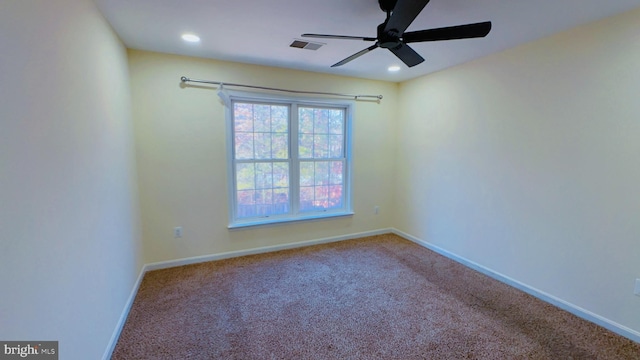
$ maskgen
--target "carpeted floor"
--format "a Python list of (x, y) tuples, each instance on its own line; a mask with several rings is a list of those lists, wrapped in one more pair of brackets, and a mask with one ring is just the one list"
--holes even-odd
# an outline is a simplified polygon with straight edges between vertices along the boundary
[(382, 235), (336, 243), (155, 271), (146, 274), (111, 359), (471, 359), (640, 359), (640, 345), (487, 277), (395, 235)]

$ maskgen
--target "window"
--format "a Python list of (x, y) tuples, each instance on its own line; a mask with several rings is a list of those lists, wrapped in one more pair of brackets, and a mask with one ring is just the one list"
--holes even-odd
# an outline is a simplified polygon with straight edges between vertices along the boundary
[(352, 214), (350, 191), (350, 129), (351, 105), (346, 103), (313, 102), (258, 98), (243, 96), (232, 96), (227, 112), (230, 140), (229, 152), (230, 194), (230, 227), (237, 227)]

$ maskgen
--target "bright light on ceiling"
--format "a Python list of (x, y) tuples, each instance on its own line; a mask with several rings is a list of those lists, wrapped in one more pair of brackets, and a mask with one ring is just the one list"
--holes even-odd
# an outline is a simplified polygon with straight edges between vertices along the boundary
[(196, 42), (200, 42), (200, 37), (194, 34), (188, 33), (182, 35), (182, 39), (185, 41), (194, 43)]
[(396, 72), (400, 70), (401, 68), (400, 66), (396, 65), (391, 65), (393, 66), (389, 66), (388, 69), (389, 72)]

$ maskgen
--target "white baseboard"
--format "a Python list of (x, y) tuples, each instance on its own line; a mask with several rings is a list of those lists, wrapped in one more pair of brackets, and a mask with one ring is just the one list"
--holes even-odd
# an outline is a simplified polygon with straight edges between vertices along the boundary
[(298, 242), (263, 247), (215, 254), (194, 257), (160, 262), (153, 263), (145, 265), (146, 271), (150, 271), (180, 266), (231, 258), (259, 254), (272, 252), (303, 247), (321, 244), (335, 242), (382, 234), (393, 232), (391, 228), (350, 234)]
[(139, 274), (127, 300), (125, 306), (117, 323), (114, 331), (102, 358), (104, 360), (109, 360), (111, 357), (116, 345), (119, 338), (121, 332), (125, 324), (130, 310), (132, 306), (145, 273), (146, 273), (146, 265), (142, 267), (142, 268)]
[(278, 251), (347, 240), (370, 236), (379, 235), (394, 232), (391, 228), (382, 229), (318, 239), (277, 245), (215, 254), (145, 264), (142, 268), (135, 283), (110, 340), (107, 348), (102, 358), (104, 360), (110, 359), (117, 343), (118, 339), (125, 324), (130, 310), (132, 306), (143, 278), (146, 272), (150, 271), (206, 262), (244, 256)]
[(609, 330), (636, 342), (640, 343), (640, 332), (636, 331), (618, 323), (549, 294), (532, 287), (474, 262), (450, 252), (430, 243), (416, 237), (393, 228), (391, 232), (457, 262), (463, 265), (531, 295), (537, 298), (571, 313), (581, 318), (601, 326)]

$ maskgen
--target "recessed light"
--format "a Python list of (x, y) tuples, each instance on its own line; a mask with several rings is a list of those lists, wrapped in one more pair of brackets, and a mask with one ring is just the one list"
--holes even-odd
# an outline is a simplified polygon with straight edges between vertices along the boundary
[(401, 68), (400, 66), (396, 65), (391, 65), (393, 66), (389, 66), (388, 69), (389, 72), (396, 72), (400, 70)]
[(200, 41), (200, 37), (194, 34), (188, 33), (187, 34), (183, 34), (182, 37), (183, 40), (189, 42), (194, 42), (192, 43), (198, 42)]

